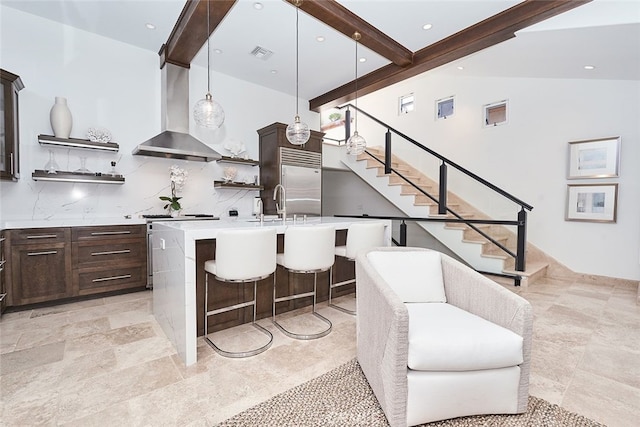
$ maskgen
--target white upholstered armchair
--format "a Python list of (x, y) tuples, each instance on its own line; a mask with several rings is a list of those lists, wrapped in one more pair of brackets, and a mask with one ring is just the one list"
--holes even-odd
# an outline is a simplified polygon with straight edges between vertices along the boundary
[(375, 248), (358, 254), (356, 261), (356, 275), (358, 283), (357, 315), (357, 359), (391, 426), (409, 426), (467, 415), (523, 413), (527, 409), (532, 325), (532, 307), (526, 300), (448, 256), (427, 248)]

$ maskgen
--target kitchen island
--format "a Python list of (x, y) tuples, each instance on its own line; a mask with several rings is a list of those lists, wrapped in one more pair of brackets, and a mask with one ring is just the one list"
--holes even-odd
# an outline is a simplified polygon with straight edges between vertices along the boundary
[[(345, 231), (351, 223), (367, 221), (381, 221), (357, 218), (313, 217), (305, 221), (298, 219), (295, 223), (290, 219), (284, 224), (280, 221), (266, 221), (261, 223), (253, 219), (236, 218), (213, 221), (208, 220), (175, 222), (160, 222), (155, 224), (152, 242), (153, 260), (153, 311), (156, 319), (184, 362), (186, 366), (196, 363), (196, 357), (198, 329), (197, 324), (198, 302), (197, 293), (198, 285), (204, 276), (204, 272), (199, 264), (203, 263), (202, 249), (198, 249), (201, 242), (215, 241), (218, 231), (222, 229), (243, 229), (259, 227), (274, 227), (279, 235), (283, 235), (287, 227), (323, 225), (333, 225), (337, 231)], [(391, 221), (382, 221), (387, 223), (385, 237), (388, 245), (391, 240)]]

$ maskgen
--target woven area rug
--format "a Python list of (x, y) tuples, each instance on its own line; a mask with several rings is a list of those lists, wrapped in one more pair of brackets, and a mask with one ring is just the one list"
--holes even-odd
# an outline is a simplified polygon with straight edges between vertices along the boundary
[[(356, 360), (353, 360), (321, 376), (278, 395), (239, 414), (217, 425), (220, 426), (330, 426), (367, 427), (388, 426), (386, 419)], [(515, 415), (492, 415), (464, 417), (427, 424), (428, 426), (447, 427), (485, 426), (515, 427), (517, 426), (594, 427), (603, 425), (538, 398), (530, 396), (526, 413)]]

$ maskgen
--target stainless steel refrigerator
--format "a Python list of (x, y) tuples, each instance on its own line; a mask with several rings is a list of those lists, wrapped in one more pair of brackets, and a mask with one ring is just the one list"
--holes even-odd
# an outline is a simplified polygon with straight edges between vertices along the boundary
[(286, 193), (286, 203), (287, 215), (312, 215), (317, 216), (321, 215), (321, 202), (322, 166), (321, 153), (310, 152), (296, 149), (280, 148), (280, 183), (285, 187)]

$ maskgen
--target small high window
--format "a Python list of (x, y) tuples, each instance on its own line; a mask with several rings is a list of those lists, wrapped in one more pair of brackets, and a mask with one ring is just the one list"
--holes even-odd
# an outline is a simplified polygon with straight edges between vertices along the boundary
[(413, 93), (403, 96), (402, 95), (399, 99), (399, 115), (407, 114), (408, 113), (414, 111), (415, 105), (415, 98)]
[(502, 125), (507, 123), (507, 100), (503, 100), (495, 103), (485, 105), (483, 108), (484, 114), (484, 127), (497, 126)]
[(436, 120), (442, 119), (446, 119), (454, 114), (454, 97), (452, 96), (450, 97), (444, 98), (436, 101)]

